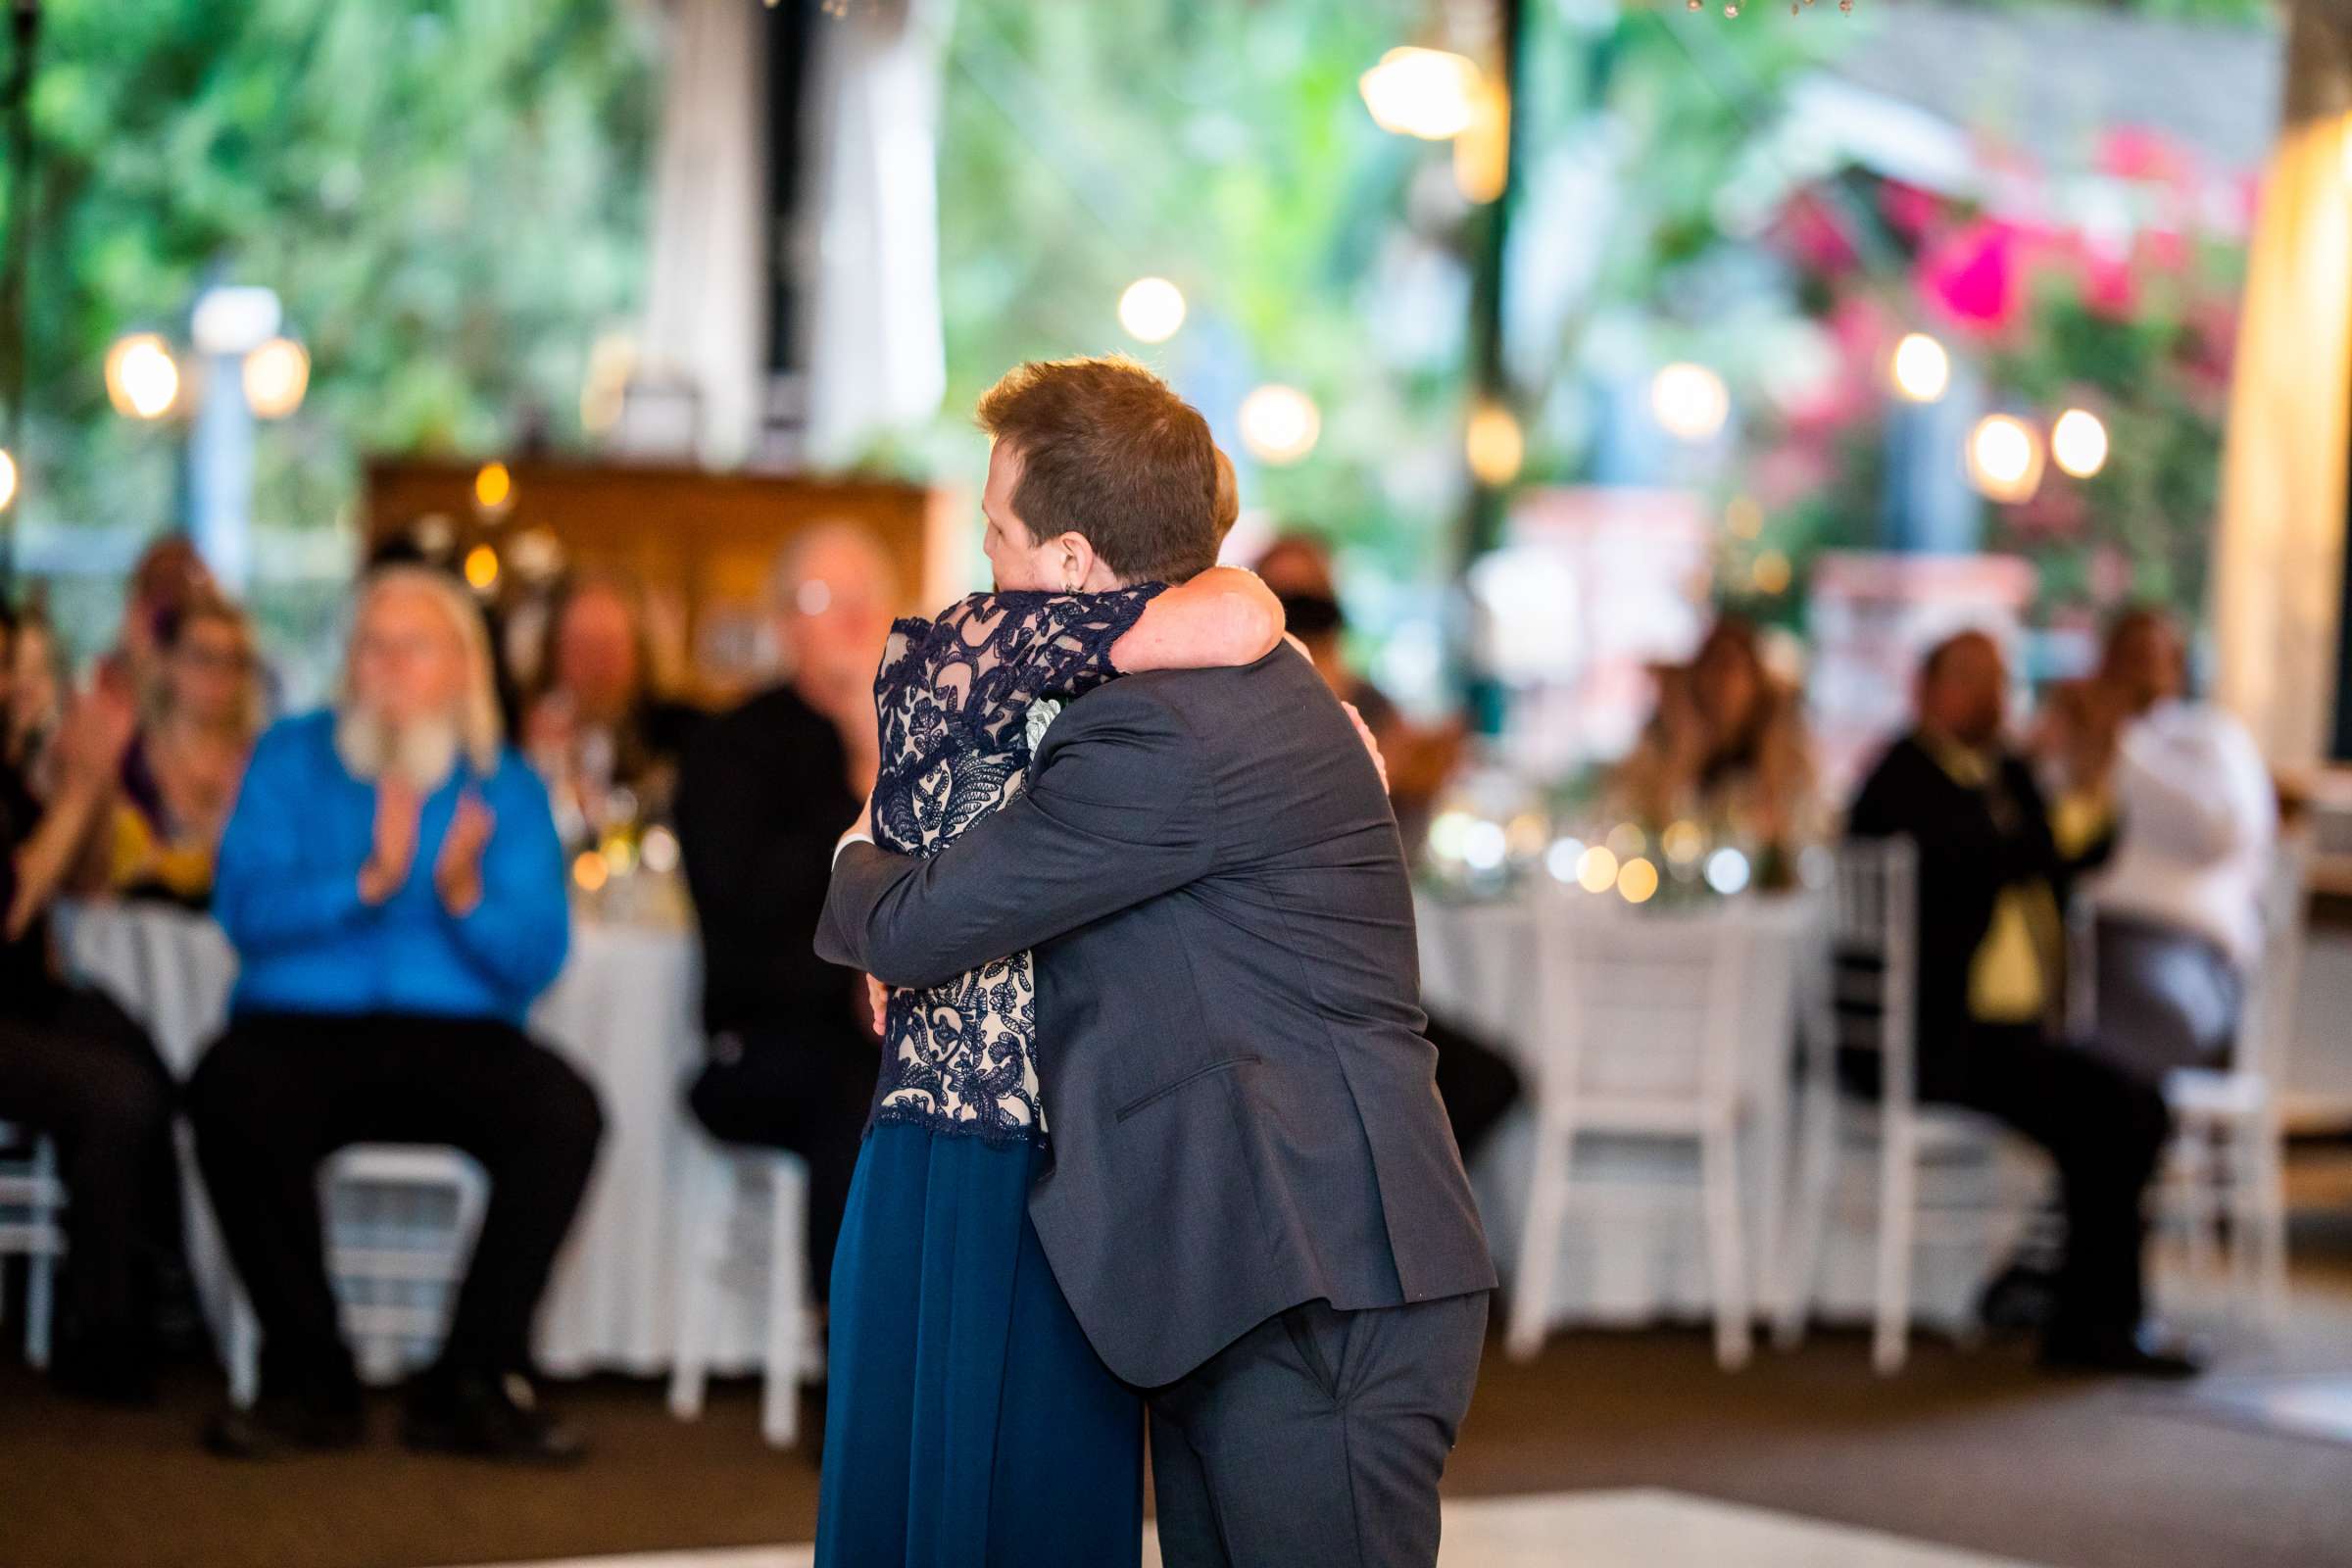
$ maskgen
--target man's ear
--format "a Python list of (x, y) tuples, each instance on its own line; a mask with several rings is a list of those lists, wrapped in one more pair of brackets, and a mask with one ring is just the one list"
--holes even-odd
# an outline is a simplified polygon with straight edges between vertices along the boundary
[(1050, 579), (1063, 592), (1087, 591), (1097, 574), (1098, 557), (1090, 540), (1081, 533), (1068, 530), (1054, 541), (1049, 562)]

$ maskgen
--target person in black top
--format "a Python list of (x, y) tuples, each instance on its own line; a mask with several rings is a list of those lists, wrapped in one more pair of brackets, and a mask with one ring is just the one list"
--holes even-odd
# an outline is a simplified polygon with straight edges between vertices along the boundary
[(809, 941), (824, 905), (839, 825), (855, 816), (873, 781), (876, 744), (872, 682), (896, 604), (889, 564), (870, 539), (854, 529), (826, 527), (808, 535), (786, 555), (778, 573), (777, 630), (792, 660), (790, 680), (707, 722), (687, 749), (676, 805), (676, 826), (705, 949), (704, 1017), (711, 1054), (688, 1090), (689, 1106), (713, 1136), (726, 1141), (793, 1150), (810, 1166), (810, 1276), (823, 1297), (879, 1063), (868, 1011), (858, 978), (815, 957)]
[[(158, 1290), (180, 1256), (180, 1204), (172, 1121), (177, 1091), (147, 1034), (107, 997), (60, 983), (50, 966), (48, 906), (111, 794), (136, 716), (127, 699), (102, 688), (77, 701), (56, 739), (57, 784), (46, 805), (36, 800), (14, 767), (0, 761), (0, 1117), (25, 1134), (55, 1138), (69, 1200), (61, 1316), (54, 1339), (53, 1369), (61, 1386), (92, 1397), (136, 1403), (152, 1396)], [(0, 716), (7, 710), (14, 619), (0, 607)]]
[(2047, 1151), (2059, 1167), (2066, 1220), (2066, 1250), (2044, 1330), (2043, 1358), (2053, 1365), (2158, 1375), (2192, 1374), (2196, 1363), (2144, 1326), (2142, 1205), (2170, 1126), (2162, 1095), (2076, 1045), (2060, 1041), (2052, 1024), (2063, 990), (2062, 900), (2089, 856), (2063, 854), (2031, 768), (2003, 746), (2007, 677), (1998, 647), (1982, 632), (1953, 636), (1929, 654), (1918, 680), (1918, 727), (1891, 745), (1866, 780), (1848, 814), (1847, 833), (1858, 839), (1906, 837), (1919, 852), (1916, 1053), (1918, 1097), (1989, 1113)]

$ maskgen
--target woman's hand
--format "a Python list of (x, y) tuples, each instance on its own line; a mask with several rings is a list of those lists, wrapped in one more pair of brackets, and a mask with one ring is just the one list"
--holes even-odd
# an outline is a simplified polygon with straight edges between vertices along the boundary
[(888, 995), (888, 988), (871, 974), (864, 976), (869, 1014), (868, 1021), (870, 1030), (878, 1041), (885, 1035)]

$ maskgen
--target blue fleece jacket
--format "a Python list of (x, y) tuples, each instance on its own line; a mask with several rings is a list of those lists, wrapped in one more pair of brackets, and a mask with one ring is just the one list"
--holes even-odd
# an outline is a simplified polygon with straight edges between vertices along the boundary
[[(260, 738), (220, 851), (213, 910), (241, 959), (230, 1010), (353, 1014), (389, 1010), (520, 1022), (563, 965), (569, 936), (565, 869), (544, 786), (511, 747), (485, 780), (465, 766), (423, 803), (417, 848), (406, 885), (373, 908), (360, 899), (357, 878), (372, 845), (374, 787), (350, 775), (334, 748), (332, 713), (318, 712), (282, 720)], [(494, 815), (494, 831), (482, 855), (482, 897), (464, 918), (449, 914), (433, 887), (432, 870), (464, 786), (473, 783)]]

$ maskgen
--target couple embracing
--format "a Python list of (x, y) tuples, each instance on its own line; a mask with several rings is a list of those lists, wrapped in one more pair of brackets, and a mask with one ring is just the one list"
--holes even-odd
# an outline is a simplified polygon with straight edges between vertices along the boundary
[(887, 987), (880, 1082), (836, 1257), (817, 1562), (837, 1568), (1134, 1565), (1141, 1555), (1143, 1433), (1149, 1427), (1161, 1552), (1171, 1568), (1434, 1563), (1439, 1540), (1438, 1484), (1473, 1388), (1494, 1274), (1434, 1080), (1423, 1028), (1408, 876), (1375, 755), (1304, 657), (1282, 641), (1280, 611), (1251, 575), (1213, 566), (1233, 511), (1231, 474), (1200, 415), (1138, 364), (1107, 359), (1030, 364), (1007, 374), (978, 408), (994, 443), (983, 506), (997, 591), (896, 625), (876, 682), (882, 771), (864, 821), (843, 837), (817, 950)]

